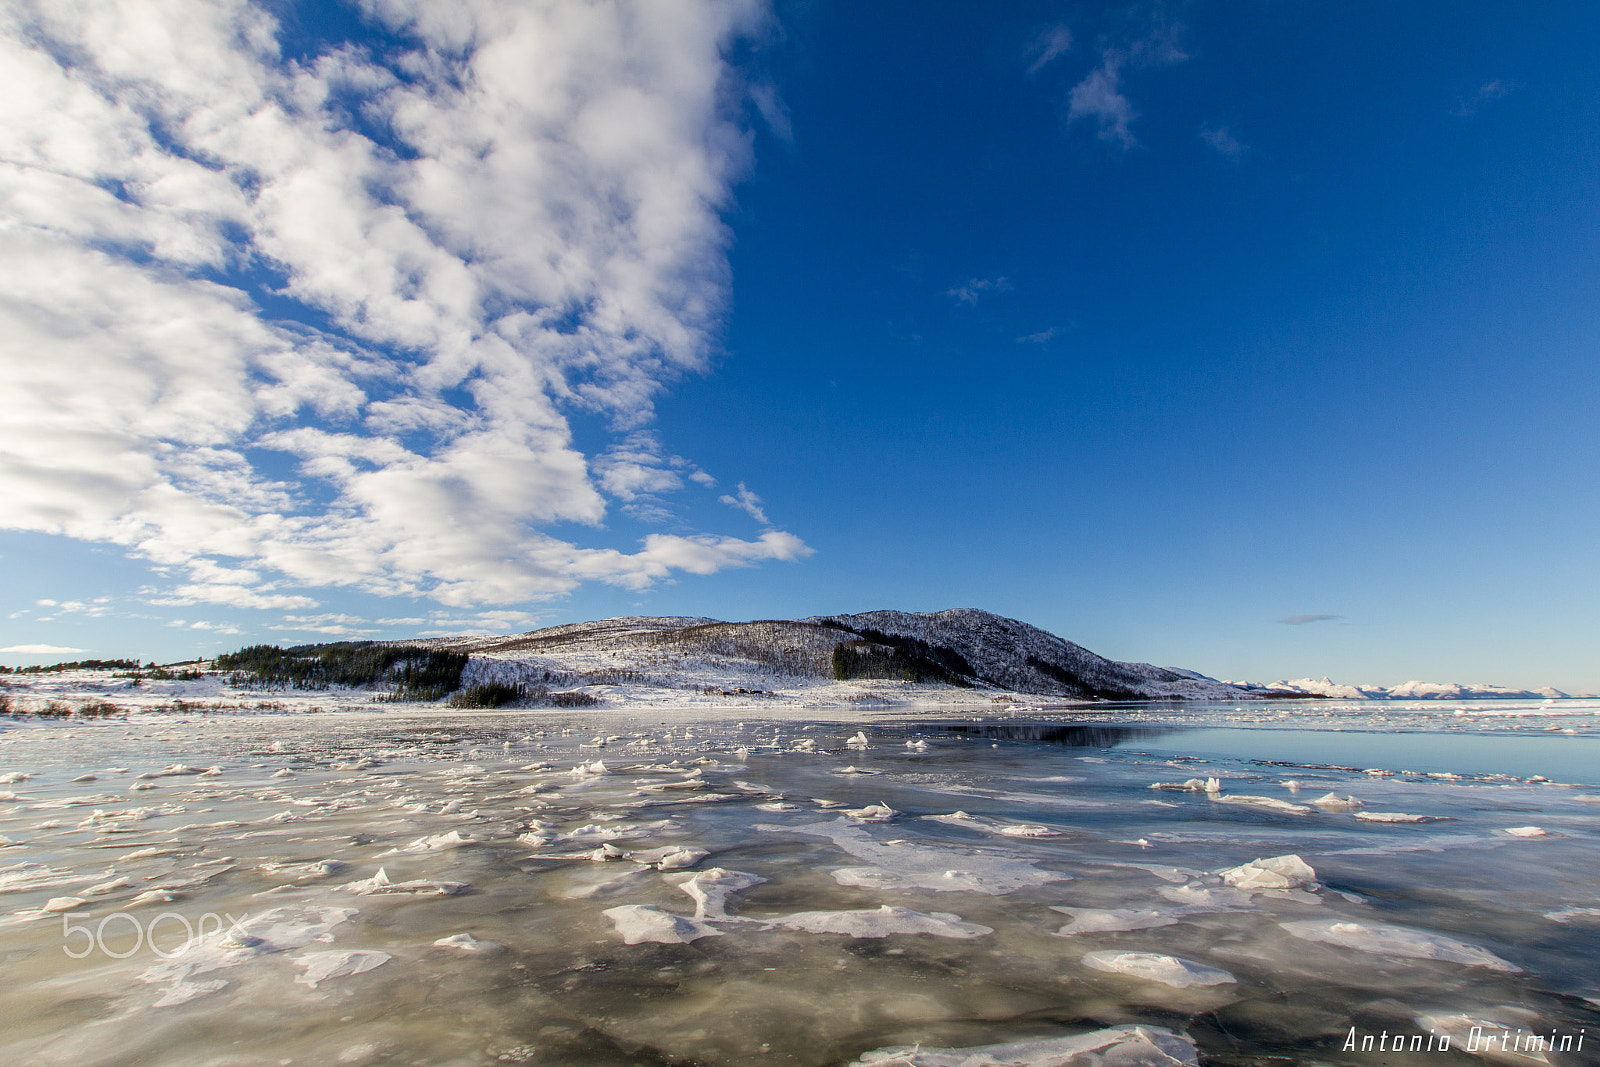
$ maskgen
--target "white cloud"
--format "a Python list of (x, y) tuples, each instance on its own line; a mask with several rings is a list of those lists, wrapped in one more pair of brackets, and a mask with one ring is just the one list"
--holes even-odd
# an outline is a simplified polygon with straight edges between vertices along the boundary
[(219, 584), (184, 584), (174, 588), (169, 596), (148, 600), (151, 604), (161, 606), (183, 606), (202, 603), (244, 608), (289, 610), (316, 607), (318, 602), (308, 597), (264, 592), (237, 585)]
[(77, 654), (89, 651), (85, 649), (43, 644), (20, 644), (0, 648), (0, 653), (12, 653), (34, 655), (58, 655)]
[(1055, 327), (1050, 327), (1042, 331), (1017, 337), (1015, 342), (1030, 344), (1045, 344), (1056, 335), (1057, 331)]
[(1101, 65), (1073, 87), (1069, 95), (1068, 123), (1083, 118), (1092, 118), (1099, 124), (1098, 136), (1103, 140), (1114, 141), (1129, 149), (1137, 143), (1129, 128), (1136, 115), (1131, 103), (1121, 91), (1121, 73), (1126, 57), (1124, 53), (1109, 49), (1103, 56)]
[(1201, 126), (1199, 133), (1200, 138), (1212, 148), (1225, 157), (1236, 162), (1242, 157), (1244, 146), (1226, 126), (1213, 126), (1208, 123)]
[(1035, 75), (1054, 60), (1067, 53), (1072, 47), (1072, 36), (1068, 28), (1062, 25), (1055, 25), (1043, 31), (1034, 38), (1026, 49), (1024, 55), (1031, 60), (1027, 70), (1028, 75)]
[(632, 501), (642, 496), (653, 496), (682, 488), (682, 478), (671, 468), (684, 465), (682, 458), (665, 456), (659, 441), (653, 433), (639, 431), (618, 442), (596, 459), (594, 466), (601, 488), (621, 500)]
[(725, 494), (719, 497), (719, 502), (736, 508), (745, 512), (758, 522), (764, 525), (771, 525), (761, 505), (762, 499), (740, 482), (737, 487), (737, 496)]
[(326, 613), (312, 616), (286, 615), (278, 624), (268, 625), (267, 629), (275, 631), (313, 633), (337, 636), (364, 636), (379, 632), (376, 628), (361, 625), (368, 620), (347, 614)]
[(1008, 279), (1002, 276), (991, 279), (971, 278), (964, 284), (953, 287), (946, 291), (946, 295), (955, 297), (958, 302), (970, 305), (976, 305), (983, 294), (1009, 291), (1012, 287)]
[(1138, 144), (1130, 125), (1137, 117), (1137, 112), (1121, 86), (1126, 69), (1166, 66), (1182, 62), (1190, 58), (1180, 45), (1182, 26), (1168, 21), (1158, 21), (1146, 35), (1125, 48), (1108, 47), (1102, 50), (1100, 64), (1072, 88), (1069, 95), (1067, 120), (1069, 124), (1079, 119), (1092, 119), (1097, 124), (1099, 139), (1117, 143), (1127, 150)]
[(1505, 98), (1518, 88), (1517, 83), (1499, 79), (1495, 79), (1481, 85), (1470, 97), (1461, 98), (1453, 114), (1463, 118), (1472, 117), (1484, 105)]
[(671, 575), (803, 555), (799, 539), (743, 541), (706, 535), (624, 551), (562, 542), (542, 532), (551, 523), (601, 524), (610, 498), (646, 508), (699, 472), (654, 446), (627, 459), (628, 437), (592, 465), (572, 441), (571, 413), (598, 413), (626, 431), (650, 420), (654, 398), (681, 373), (700, 371), (726, 299), (728, 236), (720, 215), (751, 151), (723, 50), (767, 17), (756, 0), (570, 4), (476, 0), (366, 0), (364, 12), (395, 36), (289, 63), (279, 55), (273, 16), (247, 0), (13, 1), (0, 12), (0, 483), (4, 526), (111, 543), (191, 577), (157, 601), (303, 611), (317, 602), (284, 587), (348, 586), (464, 606), (550, 598), (591, 579), (638, 589)]

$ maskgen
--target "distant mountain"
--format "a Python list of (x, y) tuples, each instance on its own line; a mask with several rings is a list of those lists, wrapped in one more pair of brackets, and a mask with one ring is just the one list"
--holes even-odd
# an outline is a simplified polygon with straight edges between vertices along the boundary
[(1277, 681), (1263, 685), (1251, 683), (1230, 683), (1258, 693), (1274, 693), (1289, 696), (1324, 697), (1341, 699), (1396, 700), (1531, 699), (1563, 699), (1573, 695), (1550, 687), (1534, 690), (1520, 689), (1484, 684), (1438, 683), (1411, 681), (1393, 687), (1341, 684), (1324, 677), (1319, 679), (1307, 678)]
[(436, 639), (425, 644), (470, 653), (468, 680), (533, 681), (561, 684), (618, 684), (678, 688), (800, 688), (842, 681), (888, 680), (1095, 700), (1236, 700), (1250, 695), (1245, 689), (1186, 670), (1112, 661), (1029, 624), (974, 608), (923, 614), (894, 611), (735, 623), (695, 617), (627, 617), (553, 627), (513, 636)]

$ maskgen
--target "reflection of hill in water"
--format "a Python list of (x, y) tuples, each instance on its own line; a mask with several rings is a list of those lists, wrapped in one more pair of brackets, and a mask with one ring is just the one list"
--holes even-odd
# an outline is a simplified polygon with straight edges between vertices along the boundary
[(1043, 723), (931, 723), (921, 728), (929, 730), (942, 730), (990, 739), (1063, 745), (1068, 747), (1109, 748), (1126, 741), (1154, 739), (1175, 732), (1173, 728), (1138, 727), (1105, 725)]

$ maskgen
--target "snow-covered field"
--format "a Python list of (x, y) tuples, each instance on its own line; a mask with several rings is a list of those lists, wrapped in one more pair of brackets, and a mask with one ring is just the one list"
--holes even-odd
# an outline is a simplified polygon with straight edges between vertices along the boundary
[[(93, 690), (94, 678), (48, 677), (21, 701), (100, 699), (141, 703), (129, 717), (0, 720), (0, 778), (0, 1063), (55, 1064), (370, 1063), (713, 1064), (1241, 1064), (1381, 1062), (1341, 1051), (1350, 1034), (1452, 1036), (1453, 1051), (1391, 1056), (1389, 1063), (1483, 1063), (1460, 1048), (1474, 1033), (1600, 1034), (1600, 771), (1585, 773), (1599, 707), (1577, 700), (1474, 705), (1333, 702), (1099, 707), (1046, 712), (964, 691), (975, 704), (937, 706), (930, 690), (889, 691), (898, 704), (661, 691), (653, 702), (619, 689), (597, 710), (461, 712), (430, 706), (362, 703), (363, 694), (236, 692), (212, 679)], [(1497, 1063), (1594, 1063), (1589, 1052), (1506, 1052)], [(1316, 748), (1319, 738), (1367, 757), (1347, 764)]]

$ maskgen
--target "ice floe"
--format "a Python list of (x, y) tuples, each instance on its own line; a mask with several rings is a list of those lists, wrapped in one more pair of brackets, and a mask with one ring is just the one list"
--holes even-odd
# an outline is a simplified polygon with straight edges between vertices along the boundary
[(729, 871), (717, 866), (691, 874), (682, 872), (666, 875), (666, 881), (675, 885), (695, 902), (695, 919), (728, 919), (726, 908), (730, 898), (735, 894), (765, 882), (765, 878), (745, 872)]
[(1207, 779), (1191, 778), (1181, 782), (1160, 782), (1151, 784), (1149, 788), (1153, 790), (1161, 790), (1217, 794), (1221, 793), (1222, 787), (1220, 779), (1213, 777)]
[(1300, 815), (1309, 815), (1314, 810), (1310, 807), (1271, 797), (1246, 794), (1221, 794), (1208, 790), (1208, 795), (1213, 802), (1221, 804), (1246, 806), (1283, 814)]
[(1444, 821), (1443, 817), (1394, 812), (1382, 812), (1360, 811), (1353, 816), (1359, 821), (1374, 823), (1405, 824), (1416, 824), (1439, 821)]
[(1097, 970), (1122, 974), (1178, 988), (1236, 983), (1236, 978), (1226, 971), (1179, 957), (1147, 952), (1100, 951), (1087, 954), (1081, 959), (1084, 965)]
[(919, 1045), (891, 1047), (864, 1053), (849, 1067), (1199, 1067), (1197, 1048), (1192, 1040), (1161, 1027), (1124, 1025), (1075, 1036), (960, 1048), (932, 1048)]
[(703, 937), (720, 936), (722, 932), (706, 922), (669, 913), (653, 906), (643, 905), (623, 905), (604, 910), (603, 914), (611, 919), (618, 934), (630, 945), (646, 942), (667, 943), (688, 943)]
[(1088, 933), (1123, 932), (1168, 926), (1178, 923), (1183, 912), (1178, 910), (1170, 911), (1126, 909), (1106, 909), (1076, 908), (1065, 906), (1051, 906), (1051, 910), (1072, 916), (1072, 922), (1059, 928), (1056, 932), (1056, 936), (1069, 936)]
[(352, 882), (339, 886), (340, 890), (357, 895), (391, 895), (446, 896), (459, 894), (471, 887), (466, 882), (420, 879), (397, 882), (390, 881), (385, 868), (381, 867), (371, 878)]
[(497, 943), (480, 940), (469, 933), (464, 932), (437, 939), (430, 944), (434, 947), (445, 948), (472, 954), (488, 954), (497, 952), (504, 947)]
[(885, 905), (875, 909), (803, 912), (762, 920), (769, 925), (803, 932), (842, 934), (855, 938), (882, 938), (895, 934), (923, 934), (949, 938), (973, 938), (993, 933), (993, 929), (983, 925), (963, 922), (958, 915), (943, 912), (923, 913), (904, 908)]
[(869, 861), (873, 866), (837, 868), (832, 874), (840, 885), (879, 889), (921, 888), (942, 891), (976, 891), (991, 894), (1006, 894), (1022, 888), (1065, 880), (1070, 876), (1037, 868), (1031, 861), (1004, 853), (917, 844), (910, 842), (891, 843), (877, 841), (866, 828), (843, 818), (794, 826), (770, 826), (758, 824), (757, 829), (805, 834), (827, 838), (848, 854)]
[(329, 950), (306, 953), (291, 958), (291, 962), (304, 969), (304, 973), (295, 978), (296, 982), (314, 989), (322, 982), (335, 978), (351, 976), (372, 970), (388, 962), (392, 957), (385, 952), (365, 950)]
[(1260, 859), (1220, 872), (1220, 876), (1227, 884), (1242, 889), (1295, 889), (1316, 886), (1316, 877), (1314, 869), (1297, 855), (1290, 854), (1266, 859)]
[(1398, 926), (1332, 920), (1312, 920), (1279, 924), (1282, 928), (1297, 937), (1369, 953), (1401, 958), (1445, 961), (1505, 972), (1517, 972), (1521, 969), (1489, 951), (1439, 934)]
[(315, 942), (333, 941), (333, 928), (358, 914), (353, 908), (308, 905), (280, 908), (239, 920), (230, 920), (229, 927), (192, 939), (170, 957), (148, 967), (136, 976), (142, 982), (168, 985), (156, 1007), (182, 1004), (197, 996), (218, 991), (226, 985), (226, 980), (191, 981), (194, 977), (245, 964), (256, 957), (300, 948)]

